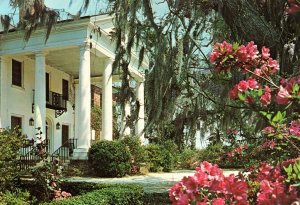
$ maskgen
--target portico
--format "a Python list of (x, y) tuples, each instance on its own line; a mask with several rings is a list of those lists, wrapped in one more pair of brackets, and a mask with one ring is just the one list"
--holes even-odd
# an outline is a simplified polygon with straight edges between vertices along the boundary
[[(57, 150), (63, 143), (64, 138), (62, 128), (67, 129), (68, 137), (77, 139), (77, 146), (73, 154), (73, 159), (86, 159), (91, 140), (91, 85), (94, 84), (100, 87), (102, 91), (102, 131), (101, 140), (113, 140), (113, 83), (119, 80), (120, 73), (112, 73), (112, 65), (115, 56), (113, 44), (108, 34), (112, 27), (112, 17), (104, 15), (96, 17), (84, 18), (78, 21), (62, 23), (51, 34), (45, 45), (43, 29), (39, 30), (34, 33), (25, 47), (20, 47), (23, 41), (23, 36), (19, 33), (11, 33), (4, 36), (0, 44), (1, 70), (1, 85), (0, 90), (1, 100), (0, 105), (1, 127), (10, 127), (12, 123), (11, 116), (20, 117), (23, 133), (30, 138), (35, 137), (36, 129), (40, 128), (42, 141), (46, 138), (46, 118), (52, 121), (51, 133), (53, 133), (53, 151)], [(137, 70), (138, 59), (129, 65), (131, 75), (137, 83), (136, 92), (140, 109), (138, 119), (135, 130), (143, 142), (144, 117), (144, 75)], [(21, 63), (22, 75), (22, 86), (11, 86), (11, 80), (13, 74), (11, 70), (13, 60)], [(95, 26), (99, 26), (101, 35), (92, 32)], [(34, 119), (34, 127), (28, 124), (29, 119)], [(127, 113), (130, 112), (130, 107), (127, 107)], [(9, 107), (7, 101), (12, 102)], [(126, 128), (129, 134), (130, 130)]]

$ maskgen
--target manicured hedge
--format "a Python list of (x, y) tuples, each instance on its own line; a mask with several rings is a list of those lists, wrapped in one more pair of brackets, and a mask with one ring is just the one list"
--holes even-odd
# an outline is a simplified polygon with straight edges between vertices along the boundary
[(127, 146), (123, 143), (119, 141), (99, 141), (94, 143), (89, 150), (88, 154), (89, 164), (95, 175), (99, 177), (122, 177), (130, 173), (131, 169), (131, 155)]
[(152, 193), (145, 193), (143, 199), (143, 204), (146, 205), (171, 205), (171, 202), (169, 198), (169, 194), (168, 192), (158, 193), (154, 192)]
[[(88, 188), (82, 191), (86, 191), (91, 188), (100, 188), (100, 189), (89, 192), (82, 195), (75, 196), (64, 200), (51, 202), (43, 205), (88, 205), (86, 204), (93, 205), (142, 205), (143, 195), (144, 194), (143, 190), (140, 186), (134, 185), (103, 185), (102, 189), (100, 184), (95, 184), (95, 187), (91, 184), (87, 185), (88, 183), (82, 189)], [(103, 187), (106, 186), (104, 189)]]

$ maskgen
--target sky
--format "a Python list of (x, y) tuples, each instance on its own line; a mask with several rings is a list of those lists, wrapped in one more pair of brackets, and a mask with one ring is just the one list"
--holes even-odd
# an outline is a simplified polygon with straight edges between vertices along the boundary
[[(68, 12), (72, 14), (76, 14), (80, 9), (82, 5), (83, 0), (72, 0), (72, 4), (70, 6), (70, 0), (45, 0), (45, 4), (49, 7), (55, 9), (63, 9)], [(88, 9), (87, 12), (83, 15), (93, 15), (99, 13), (100, 9), (104, 10), (107, 0), (90, 0), (90, 4)], [(9, 5), (9, 0), (0, 0), (0, 15), (8, 14), (12, 14), (14, 12), (10, 6)], [(164, 15), (162, 14), (166, 12), (166, 8), (167, 9), (165, 5), (161, 3), (154, 3), (154, 11), (159, 15)], [(155, 0), (154, 2), (160, 2), (159, 0)]]
[[(70, 0), (45, 0), (45, 4), (49, 7), (55, 9), (63, 9), (67, 12), (72, 13), (70, 14), (75, 14), (79, 11), (81, 6), (82, 6), (82, 0), (73, 0), (71, 6), (70, 4)], [(84, 15), (90, 15), (97, 14), (101, 8), (105, 8), (104, 2), (103, 0), (97, 1), (99, 0), (90, 0), (90, 5), (87, 11)], [(14, 10), (10, 7), (9, 2), (9, 0), (0, 0), (0, 15), (9, 14), (13, 14)], [(16, 12), (16, 20), (17, 18), (17, 10)]]

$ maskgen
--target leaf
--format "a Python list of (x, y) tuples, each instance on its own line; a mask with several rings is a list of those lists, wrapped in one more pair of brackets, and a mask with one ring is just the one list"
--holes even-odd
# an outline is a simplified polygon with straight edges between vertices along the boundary
[(298, 93), (299, 89), (300, 88), (298, 84), (295, 84), (293, 87), (293, 93)]
[(274, 117), (273, 116), (272, 122), (276, 122), (275, 123), (277, 122), (278, 123), (283, 121), (284, 119), (284, 114), (279, 111), (278, 111)]
[(241, 101), (244, 101), (245, 100), (245, 96), (243, 94), (239, 93), (238, 92), (238, 96)]
[(228, 60), (228, 56), (226, 56), (222, 61), (222, 63), (226, 62)]
[(263, 92), (262, 89), (259, 89), (257, 94), (258, 94), (259, 97), (262, 96)]
[(236, 42), (232, 44), (234, 45), (232, 46), (233, 50), (237, 50), (239, 48), (239, 44)]

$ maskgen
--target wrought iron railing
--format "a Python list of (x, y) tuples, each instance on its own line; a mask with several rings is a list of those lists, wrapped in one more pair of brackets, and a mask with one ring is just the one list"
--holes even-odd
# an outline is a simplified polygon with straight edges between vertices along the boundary
[(38, 150), (36, 146), (35, 147), (34, 142), (33, 140), (29, 143), (28, 143), (29, 141), (26, 142), (24, 146), (20, 149), (20, 170), (28, 170), (29, 168), (34, 167), (37, 163), (41, 161), (42, 159), (39, 155), (39, 151), (47, 152), (48, 150), (49, 141), (47, 140), (42, 141), (41, 144), (43, 144), (44, 149), (47, 149), (45, 150)]
[(60, 162), (65, 163), (73, 153), (73, 151), (76, 147), (77, 149), (77, 139), (70, 139), (67, 141), (55, 151), (52, 153), (51, 158), (52, 161), (56, 159), (59, 159)]
[(58, 110), (66, 110), (67, 108), (67, 100), (65, 100), (62, 94), (57, 93), (50, 91), (47, 94), (46, 92), (47, 97), (46, 98), (46, 107), (51, 109)]

